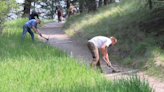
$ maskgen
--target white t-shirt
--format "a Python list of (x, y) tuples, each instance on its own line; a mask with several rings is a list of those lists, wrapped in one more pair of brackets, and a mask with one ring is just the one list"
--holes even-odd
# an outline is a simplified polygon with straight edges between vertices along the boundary
[(77, 9), (76, 8), (73, 9), (76, 13)]
[(104, 43), (107, 47), (112, 44), (112, 42), (110, 38), (103, 36), (98, 36), (94, 37), (87, 42), (92, 42), (96, 47), (101, 48)]

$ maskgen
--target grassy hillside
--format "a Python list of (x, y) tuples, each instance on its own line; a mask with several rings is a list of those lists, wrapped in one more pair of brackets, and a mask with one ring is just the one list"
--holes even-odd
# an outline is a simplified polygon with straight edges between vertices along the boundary
[[(68, 56), (62, 51), (61, 51), (54, 47), (48, 45), (44, 43), (38, 41), (34, 42), (31, 39), (30, 35), (27, 33), (27, 34), (24, 41), (21, 40), (22, 29), (23, 25), (27, 20), (28, 19), (18, 19), (16, 20), (7, 22), (3, 31), (2, 35), (0, 35), (0, 91), (3, 92), (101, 92), (99, 91), (105, 92), (110, 90), (110, 92), (146, 92), (153, 92), (153, 89), (149, 87), (149, 85), (144, 79), (141, 83), (141, 79), (136, 76), (132, 76), (131, 78), (127, 79), (121, 79), (113, 81), (113, 82), (101, 76), (99, 71), (93, 70), (86, 66), (82, 64), (79, 64), (78, 61)], [(37, 37), (35, 34), (35, 39), (37, 39)]]
[(109, 36), (107, 37), (114, 36), (118, 39), (118, 43), (113, 47), (108, 49), (109, 53), (109, 57), (111, 61), (115, 61), (119, 62), (124, 65), (130, 67), (146, 69), (149, 74), (157, 77), (162, 78), (162, 77), (164, 73), (163, 66), (164, 68), (163, 39), (164, 41), (163, 31), (164, 27), (162, 25), (164, 24), (163, 19), (164, 21), (163, 14), (163, 6), (159, 3), (154, 4), (154, 7), (151, 11), (146, 5), (147, 3), (142, 0), (140, 0), (140, 2), (136, 0), (121, 0), (121, 2), (119, 3), (114, 3), (107, 6), (101, 8), (95, 13), (85, 14), (81, 14), (70, 17), (65, 24), (63, 28), (67, 34), (76, 39), (80, 40), (84, 43), (85, 43), (91, 38), (98, 35)]

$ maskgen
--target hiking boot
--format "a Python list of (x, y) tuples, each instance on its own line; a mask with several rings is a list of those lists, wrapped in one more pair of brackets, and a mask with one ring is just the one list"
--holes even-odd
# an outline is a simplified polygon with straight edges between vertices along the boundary
[(121, 71), (117, 70), (114, 70), (113, 68), (112, 73), (117, 73)]

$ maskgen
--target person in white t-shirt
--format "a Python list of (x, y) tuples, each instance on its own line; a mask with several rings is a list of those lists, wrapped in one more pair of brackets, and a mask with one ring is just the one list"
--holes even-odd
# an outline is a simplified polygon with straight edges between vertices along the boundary
[(94, 37), (88, 41), (88, 45), (87, 43), (88, 48), (90, 51), (92, 55), (93, 59), (91, 64), (94, 69), (96, 66), (102, 71), (100, 72), (103, 72), (101, 66), (100, 65), (99, 54), (98, 49), (101, 49), (101, 52), (106, 61), (107, 65), (109, 65), (110, 67), (111, 63), (110, 61), (109, 61), (107, 49), (106, 48), (110, 46), (112, 46), (117, 43), (117, 39), (114, 37), (113, 36), (109, 38), (104, 36), (98, 36)]

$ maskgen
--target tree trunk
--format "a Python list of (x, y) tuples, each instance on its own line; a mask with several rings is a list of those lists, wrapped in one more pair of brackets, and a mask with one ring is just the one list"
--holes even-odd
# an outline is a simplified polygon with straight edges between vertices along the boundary
[(150, 10), (153, 8), (152, 4), (152, 0), (147, 1), (149, 2), (149, 6)]
[(30, 13), (31, 4), (32, 0), (25, 0), (24, 7), (23, 13), (24, 12), (22, 17), (28, 17)]
[(104, 0), (104, 5), (107, 5), (108, 4), (108, 0)]
[(34, 0), (34, 11), (36, 7), (36, 0)]
[(96, 0), (88, 0), (87, 3), (88, 8), (88, 12), (93, 12), (97, 10)]
[(83, 7), (84, 1), (83, 0), (79, 0), (79, 10), (81, 14), (83, 11)]
[(70, 0), (67, 0), (67, 9), (69, 9), (70, 5)]
[(113, 0), (109, 0), (109, 4), (113, 2)]
[(99, 0), (99, 7), (103, 6), (102, 5), (102, 0)]
[(49, 5), (53, 8), (50, 9), (50, 16), (52, 20), (54, 17), (55, 12), (54, 7), (54, 2), (52, 1), (53, 2)]

